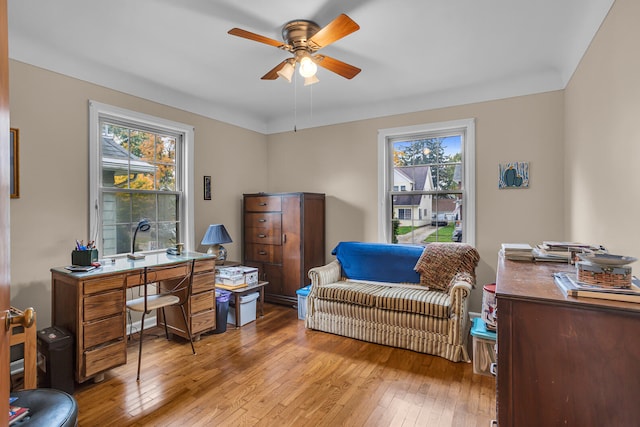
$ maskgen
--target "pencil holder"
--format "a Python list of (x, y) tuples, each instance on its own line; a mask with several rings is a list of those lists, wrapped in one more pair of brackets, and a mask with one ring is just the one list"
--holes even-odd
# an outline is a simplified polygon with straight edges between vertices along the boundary
[(88, 250), (73, 250), (72, 253), (71, 260), (73, 265), (85, 266), (89, 266), (94, 262), (98, 261), (98, 249), (90, 249)]

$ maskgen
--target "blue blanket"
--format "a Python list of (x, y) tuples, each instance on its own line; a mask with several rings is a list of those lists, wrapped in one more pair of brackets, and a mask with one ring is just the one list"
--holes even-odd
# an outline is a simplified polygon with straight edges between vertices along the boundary
[(333, 249), (332, 254), (336, 256), (342, 267), (344, 276), (350, 279), (399, 283), (420, 283), (420, 274), (413, 270), (425, 247), (420, 245), (408, 245), (377, 243), (351, 242), (341, 242)]

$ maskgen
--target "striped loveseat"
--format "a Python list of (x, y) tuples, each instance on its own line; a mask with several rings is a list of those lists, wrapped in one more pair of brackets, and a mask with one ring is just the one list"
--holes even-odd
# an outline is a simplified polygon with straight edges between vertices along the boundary
[(312, 329), (385, 345), (399, 347), (443, 357), (454, 362), (470, 360), (466, 347), (468, 332), (468, 298), (475, 281), (475, 271), (479, 258), (476, 249), (469, 245), (454, 243), (432, 243), (425, 246), (354, 242), (341, 242), (332, 252), (337, 259), (326, 265), (311, 269), (308, 274), (312, 284), (307, 300), (306, 327)]

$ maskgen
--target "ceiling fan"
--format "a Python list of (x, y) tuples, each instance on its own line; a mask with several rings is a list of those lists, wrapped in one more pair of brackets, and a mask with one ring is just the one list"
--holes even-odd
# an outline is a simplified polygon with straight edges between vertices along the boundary
[(328, 56), (316, 53), (317, 51), (358, 30), (360, 26), (345, 14), (341, 14), (331, 22), (321, 29), (314, 21), (300, 19), (291, 21), (285, 24), (282, 29), (282, 37), (284, 42), (279, 41), (238, 28), (231, 29), (228, 34), (248, 39), (273, 46), (292, 53), (293, 57), (283, 61), (263, 76), (262, 80), (274, 80), (281, 77), (290, 82), (296, 65), (299, 65), (299, 72), (305, 79), (305, 86), (319, 81), (316, 75), (317, 65), (348, 79), (355, 77), (361, 69)]

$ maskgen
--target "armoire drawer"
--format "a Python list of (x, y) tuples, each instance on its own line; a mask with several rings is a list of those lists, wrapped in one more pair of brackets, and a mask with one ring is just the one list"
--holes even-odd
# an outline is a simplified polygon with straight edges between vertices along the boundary
[(268, 245), (282, 245), (282, 233), (280, 228), (253, 228), (245, 227), (245, 243), (252, 243)]
[(245, 211), (264, 212), (270, 212), (281, 211), (282, 202), (282, 198), (279, 196), (258, 196), (254, 197), (249, 197), (245, 198)]
[(282, 264), (282, 247), (280, 246), (247, 243), (245, 246), (245, 260), (250, 261), (277, 264)]

